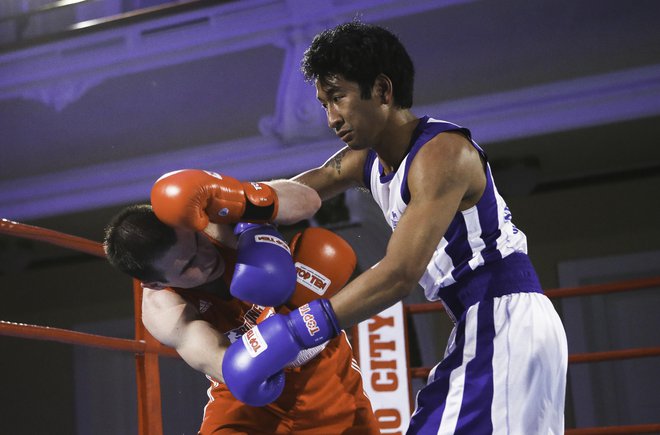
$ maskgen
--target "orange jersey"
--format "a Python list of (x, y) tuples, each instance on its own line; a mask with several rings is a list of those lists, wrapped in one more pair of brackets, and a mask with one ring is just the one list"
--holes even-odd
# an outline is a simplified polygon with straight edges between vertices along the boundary
[[(251, 407), (235, 399), (224, 383), (211, 379), (211, 386), (208, 393), (210, 399), (204, 410), (203, 422), (199, 431), (199, 435), (242, 434), (293, 434), (308, 435), (337, 434), (380, 434), (370, 403), (363, 390), (361, 375), (346, 336), (342, 334), (330, 342), (320, 354), (301, 367), (286, 369), (286, 380), (283, 393), (275, 402), (263, 407)], [(235, 262), (232, 252), (219, 247), (226, 261), (226, 272), (222, 279), (214, 283), (215, 288), (195, 289), (172, 289), (197, 308), (202, 318), (212, 324), (233, 343), (246, 331), (254, 326), (264, 307), (244, 302), (232, 297), (228, 289)]]

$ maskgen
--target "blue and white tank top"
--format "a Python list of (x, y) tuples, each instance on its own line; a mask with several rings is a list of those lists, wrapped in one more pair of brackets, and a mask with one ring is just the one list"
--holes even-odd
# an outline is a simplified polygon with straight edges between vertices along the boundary
[[(448, 288), (463, 288), (463, 286), (451, 286), (464, 280), (476, 270), (493, 270), (483, 266), (498, 263), (504, 258), (518, 253), (525, 257), (524, 268), (532, 269), (529, 273), (535, 276), (531, 264), (527, 264), (527, 242), (525, 234), (513, 225), (509, 209), (495, 187), (490, 168), (486, 163), (486, 188), (481, 198), (473, 207), (457, 213), (437, 247), (424, 273), (419, 282), (423, 289), (428, 300), (433, 301), (445, 298)], [(472, 140), (470, 131), (455, 124), (424, 116), (420, 121), (413, 135), (409, 151), (396, 171), (385, 175), (375, 152), (370, 150), (365, 164), (364, 179), (365, 184), (382, 210), (387, 222), (394, 231), (410, 200), (410, 192), (406, 183), (411, 164), (417, 153), (427, 142), (440, 133), (450, 131), (456, 131), (465, 135), (485, 159), (485, 152)]]

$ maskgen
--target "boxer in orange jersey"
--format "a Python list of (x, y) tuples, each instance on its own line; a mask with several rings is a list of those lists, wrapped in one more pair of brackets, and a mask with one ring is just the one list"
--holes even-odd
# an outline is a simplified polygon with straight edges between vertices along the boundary
[[(158, 221), (149, 206), (132, 206), (119, 213), (107, 228), (105, 242), (106, 251), (112, 264), (143, 282), (143, 322), (151, 334), (161, 342), (174, 348), (191, 367), (206, 374), (211, 381), (210, 400), (206, 406), (199, 434), (378, 434), (379, 430), (369, 402), (363, 391), (361, 378), (345, 335), (335, 338), (323, 349), (301, 354), (296, 362), (286, 369), (284, 391), (277, 401), (264, 407), (251, 407), (235, 399), (223, 382), (221, 366), (225, 348), (254, 326), (264, 307), (242, 301), (232, 296), (229, 291), (236, 255), (237, 240), (229, 226), (211, 224), (202, 232), (171, 228)], [(308, 250), (306, 246), (296, 246), (293, 255)], [(335, 290), (342, 287), (345, 282), (336, 282)], [(297, 244), (305, 243), (305, 232)], [(296, 289), (297, 299), (301, 289)]]

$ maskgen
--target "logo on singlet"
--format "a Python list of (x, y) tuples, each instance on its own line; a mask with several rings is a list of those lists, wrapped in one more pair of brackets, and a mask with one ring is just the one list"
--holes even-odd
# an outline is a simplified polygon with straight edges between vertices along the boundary
[(202, 300), (200, 298), (199, 303), (199, 312), (202, 313), (206, 312), (212, 305), (212, 303), (208, 301)]
[(256, 325), (258, 317), (261, 314), (265, 307), (255, 304), (253, 304), (241, 317), (243, 322), (240, 326), (231, 330), (224, 332), (224, 335), (229, 339), (230, 343), (233, 343), (246, 333), (249, 330)]
[(227, 332), (226, 331), (225, 335), (231, 343), (233, 343), (237, 340), (243, 335), (236, 330), (231, 330)]
[(504, 209), (504, 220), (505, 222), (509, 222), (511, 225), (513, 234), (517, 234), (519, 231), (517, 227), (511, 222), (512, 216), (512, 215), (508, 206), (507, 205)]
[(393, 230), (396, 229), (397, 225), (398, 225), (399, 217), (395, 211), (391, 211), (391, 215), (390, 218), (391, 222), (391, 226)]

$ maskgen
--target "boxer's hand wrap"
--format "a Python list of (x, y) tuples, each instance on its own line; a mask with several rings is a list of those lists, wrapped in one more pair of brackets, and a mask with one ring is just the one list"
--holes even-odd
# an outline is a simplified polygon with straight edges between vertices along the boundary
[(264, 306), (280, 306), (290, 299), (296, 285), (296, 270), (288, 246), (278, 231), (272, 225), (237, 225), (236, 230), (241, 230), (238, 241), (237, 259), (229, 292), (235, 297), (241, 300)]
[(271, 222), (277, 214), (278, 206), (278, 199), (274, 190), (266, 184), (255, 182), (241, 182), (231, 177), (196, 169), (186, 169), (167, 173), (158, 179), (151, 190), (151, 203), (156, 216), (167, 225), (201, 231), (211, 222), (225, 224), (243, 221), (262, 223)]
[(282, 369), (296, 359), (300, 351), (322, 344), (340, 333), (337, 319), (328, 300), (320, 299), (311, 302), (287, 315), (275, 314), (245, 333), (242, 338), (229, 346), (223, 358), (223, 376), (228, 387), (234, 396), (243, 402), (253, 406), (262, 406), (276, 400), (283, 388), (279, 385)]

